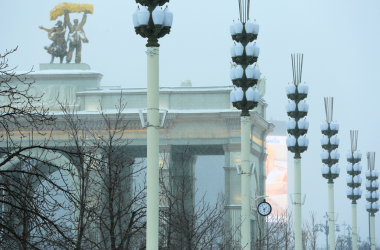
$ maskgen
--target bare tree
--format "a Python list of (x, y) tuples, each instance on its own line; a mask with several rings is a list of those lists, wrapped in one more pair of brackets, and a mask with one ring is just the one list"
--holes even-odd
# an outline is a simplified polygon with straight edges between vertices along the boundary
[(204, 193), (197, 202), (195, 198), (197, 191), (194, 186), (195, 184), (194, 170), (195, 158), (187, 145), (178, 150), (172, 150), (171, 160), (164, 157), (164, 161), (163, 165), (169, 166), (160, 170), (160, 249), (184, 249), (188, 250), (197, 249), (239, 249), (233, 247), (232, 240), (234, 238), (229, 235), (227, 241), (230, 248), (225, 247), (226, 241), (223, 241), (224, 217), (225, 213), (224, 204), (224, 198), (219, 194), (216, 203), (207, 202)]
[(303, 229), (302, 227), (303, 235), (303, 249), (312, 250), (316, 250), (318, 246), (317, 241), (319, 232), (316, 228), (316, 212), (311, 211), (310, 213), (309, 211), (309, 220), (303, 222)]
[[(131, 143), (123, 138), (126, 127), (125, 117), (121, 114), (126, 105), (120, 105), (117, 114), (107, 116), (102, 110), (98, 115), (100, 121), (104, 124), (107, 134), (104, 138), (98, 129), (91, 125), (91, 119), (83, 118), (62, 103), (61, 107), (63, 115), (51, 116), (41, 102), (43, 96), (35, 96), (29, 93), (34, 82), (26, 79), (28, 73), (16, 74), (13, 68), (9, 69), (7, 57), (18, 49), (16, 48), (0, 56), (0, 125), (2, 134), (0, 136), (0, 205), (1, 210), (0, 225), (0, 248), (7, 249), (132, 249), (134, 244), (138, 244), (145, 227), (145, 206), (143, 201), (145, 196), (145, 183), (141, 187), (133, 186), (133, 176), (141, 170), (124, 150)], [(58, 118), (60, 126), (56, 123)]]
[[(266, 225), (259, 225), (260, 228), (256, 234), (254, 240), (253, 249), (294, 249), (294, 236), (292, 222), (293, 218), (291, 212), (285, 211), (280, 211), (272, 214), (266, 218)], [(254, 213), (259, 221), (258, 213)]]
[[(41, 96), (34, 96), (29, 93), (34, 82), (26, 79), (27, 74), (33, 71), (17, 74), (14, 68), (9, 67), (7, 58), (18, 49), (17, 48), (0, 55), (0, 126), (1, 130), (0, 143), (0, 166), (1, 208), (0, 227), (1, 247), (9, 249), (43, 249), (41, 235), (57, 235), (70, 240), (59, 226), (60, 220), (52, 216), (57, 209), (56, 204), (51, 194), (57, 191), (69, 194), (68, 190), (56, 185), (53, 179), (49, 177), (49, 172), (53, 167), (51, 162), (59, 159), (60, 155), (54, 155), (51, 146), (51, 135), (56, 118), (50, 115), (41, 103)], [(46, 186), (51, 186), (50, 190), (37, 188), (42, 183), (46, 183)], [(52, 153), (47, 157), (47, 151)]]
[(71, 111), (62, 105), (64, 125), (61, 129), (69, 135), (70, 140), (65, 143), (65, 151), (70, 157), (72, 162), (76, 161), (82, 166), (75, 184), (78, 190), (78, 200), (75, 204), (75, 211), (71, 217), (75, 219), (72, 224), (76, 223), (76, 249), (86, 248), (91, 249), (110, 249), (114, 250), (134, 248), (136, 244), (140, 244), (138, 235), (145, 230), (146, 204), (145, 206), (146, 188), (145, 182), (139, 185), (133, 183), (134, 176), (141, 173), (144, 168), (141, 163), (136, 163), (134, 158), (129, 149), (132, 141), (127, 139), (126, 133), (128, 123), (123, 112), (126, 105), (121, 95), (115, 113), (109, 114), (102, 110), (92, 118), (79, 116), (75, 111)]

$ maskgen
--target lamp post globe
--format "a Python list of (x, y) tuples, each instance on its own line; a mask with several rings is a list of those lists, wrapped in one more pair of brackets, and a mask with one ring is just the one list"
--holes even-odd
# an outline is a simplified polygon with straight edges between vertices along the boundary
[(149, 124), (147, 127), (147, 213), (146, 236), (146, 250), (158, 250), (159, 210), (159, 119), (159, 49), (160, 45), (158, 42), (159, 39), (170, 33), (173, 20), (173, 14), (168, 7), (160, 7), (170, 0), (136, 0), (136, 3), (141, 5), (137, 9), (132, 16), (133, 24), (136, 34), (147, 39), (146, 50), (147, 58), (147, 124)]

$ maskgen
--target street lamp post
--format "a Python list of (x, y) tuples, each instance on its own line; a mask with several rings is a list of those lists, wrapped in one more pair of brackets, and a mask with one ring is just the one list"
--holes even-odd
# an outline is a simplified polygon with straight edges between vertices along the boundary
[(232, 60), (236, 66), (232, 67), (230, 74), (232, 82), (238, 88), (233, 90), (230, 95), (233, 106), (242, 111), (241, 114), (241, 160), (242, 164), (241, 183), (241, 195), (242, 199), (241, 220), (241, 248), (251, 250), (251, 243), (250, 202), (250, 178), (251, 174), (250, 167), (250, 117), (249, 110), (256, 108), (260, 99), (260, 94), (255, 86), (257, 83), (260, 75), (260, 71), (256, 65), (252, 66), (257, 60), (260, 49), (254, 41), (256, 41), (259, 30), (258, 22), (249, 20), (249, 12), (250, 0), (239, 0), (240, 21), (234, 22), (230, 25), (230, 31), (232, 38), (235, 42), (230, 49)]
[(309, 106), (304, 100), (308, 94), (308, 86), (301, 83), (302, 74), (303, 58), (302, 54), (296, 55), (292, 55), (293, 84), (287, 85), (286, 90), (287, 96), (290, 100), (286, 107), (287, 115), (291, 117), (287, 124), (287, 130), (290, 135), (286, 140), (286, 143), (289, 151), (295, 154), (294, 157), (294, 194), (295, 216), (295, 250), (302, 250), (302, 236), (301, 223), (302, 225), (301, 202), (301, 154), (307, 150), (309, 144), (309, 140), (306, 136), (307, 131), (310, 123), (304, 118), (308, 112)]
[[(315, 231), (319, 231), (325, 234), (326, 236), (326, 250), (328, 250), (329, 242), (328, 244), (329, 228), (329, 216), (327, 212), (326, 213), (323, 217), (326, 219), (326, 223), (324, 224), (320, 223), (315, 225)], [(336, 226), (335, 231), (340, 232), (340, 229), (338, 224), (336, 224)]]
[(358, 250), (357, 243), (357, 200), (361, 198), (362, 192), (360, 188), (362, 182), (362, 178), (360, 175), (362, 168), (360, 163), (362, 155), (362, 153), (357, 150), (358, 131), (350, 131), (351, 143), (351, 152), (346, 153), (347, 161), (350, 163), (346, 167), (347, 172), (349, 176), (348, 176), (346, 180), (348, 187), (347, 191), (346, 191), (348, 199), (352, 200), (352, 242), (353, 250)]
[(158, 39), (170, 33), (173, 19), (173, 13), (166, 7), (164, 11), (161, 6), (170, 0), (136, 0), (136, 3), (143, 5), (137, 9), (133, 15), (133, 22), (136, 34), (148, 39), (146, 55), (147, 54), (147, 144), (147, 206), (146, 247), (147, 250), (154, 250), (158, 249), (159, 207), (159, 46)]
[(338, 163), (341, 154), (337, 150), (339, 143), (339, 139), (336, 135), (339, 130), (339, 124), (332, 121), (333, 117), (333, 97), (323, 99), (325, 100), (325, 105), (326, 121), (321, 124), (321, 130), (323, 135), (324, 135), (321, 141), (322, 148), (324, 149), (321, 154), (321, 158), (324, 165), (321, 169), (322, 176), (328, 180), (328, 199), (329, 221), (329, 230), (330, 228), (329, 240), (330, 250), (335, 250), (335, 237), (334, 226), (335, 224), (334, 219), (334, 184), (333, 180), (339, 176), (340, 170)]
[(379, 211), (380, 206), (378, 202), (379, 198), (379, 194), (377, 190), (379, 189), (379, 183), (377, 180), (379, 176), (379, 172), (374, 170), (375, 162), (375, 152), (369, 152), (368, 154), (369, 168), (366, 174), (367, 181), (366, 184), (367, 193), (366, 194), (366, 201), (367, 199), (366, 209), (370, 214), (370, 231), (371, 237), (370, 241), (371, 245), (371, 250), (375, 250), (376, 248), (375, 231), (375, 213)]

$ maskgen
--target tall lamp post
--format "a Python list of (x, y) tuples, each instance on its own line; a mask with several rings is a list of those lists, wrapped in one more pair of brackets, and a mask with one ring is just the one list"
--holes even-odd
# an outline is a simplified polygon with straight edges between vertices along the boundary
[[(319, 231), (325, 234), (326, 236), (326, 250), (328, 250), (328, 244), (329, 226), (328, 224), (329, 220), (329, 216), (327, 212), (325, 216), (322, 216), (326, 219), (326, 223), (325, 224), (319, 223), (321, 224), (316, 224), (315, 227), (314, 231)], [(338, 224), (336, 224), (335, 232), (340, 232), (340, 229)]]
[(374, 170), (375, 162), (375, 152), (369, 152), (369, 158), (368, 156), (369, 164), (369, 168), (366, 174), (367, 181), (366, 184), (367, 193), (366, 194), (366, 201), (367, 199), (366, 209), (370, 214), (370, 231), (371, 237), (370, 241), (371, 245), (371, 250), (375, 250), (376, 248), (375, 231), (375, 213), (379, 211), (380, 206), (378, 202), (379, 198), (379, 194), (377, 190), (379, 189), (379, 183), (377, 180), (379, 176), (379, 172)]
[(256, 41), (259, 30), (258, 22), (249, 20), (249, 12), (250, 0), (239, 0), (240, 21), (234, 22), (230, 25), (230, 32), (233, 40), (236, 41), (230, 49), (232, 60), (237, 66), (233, 67), (230, 72), (232, 83), (238, 88), (230, 93), (231, 101), (234, 107), (241, 110), (241, 157), (242, 166), (241, 181), (241, 195), (242, 199), (241, 220), (241, 248), (251, 250), (251, 244), (250, 201), (250, 178), (251, 174), (250, 167), (250, 117), (249, 110), (256, 108), (260, 99), (260, 94), (257, 88), (253, 88), (257, 83), (260, 75), (260, 71), (257, 66), (252, 66), (257, 60), (260, 49), (254, 41)]
[(294, 157), (294, 194), (295, 216), (295, 250), (302, 250), (302, 237), (301, 222), (302, 224), (301, 203), (301, 154), (307, 150), (309, 144), (309, 140), (306, 136), (307, 131), (310, 123), (304, 118), (308, 112), (309, 106), (304, 99), (308, 96), (308, 86), (301, 83), (302, 74), (303, 58), (302, 54), (292, 55), (293, 84), (287, 85), (286, 90), (287, 96), (290, 100), (286, 107), (287, 115), (292, 118), (287, 123), (287, 131), (290, 136), (285, 140), (289, 151), (295, 154)]
[(357, 152), (358, 130), (354, 131), (350, 131), (351, 143), (351, 152), (346, 153), (347, 160), (349, 163), (346, 167), (347, 172), (349, 176), (348, 176), (346, 180), (348, 187), (346, 192), (348, 199), (352, 200), (352, 242), (353, 250), (358, 250), (357, 243), (357, 200), (361, 198), (362, 192), (360, 188), (362, 182), (362, 178), (360, 175), (362, 168), (360, 163), (362, 155), (358, 150)]
[(147, 146), (147, 203), (146, 250), (154, 250), (158, 249), (159, 208), (159, 46), (158, 39), (170, 33), (173, 19), (173, 13), (166, 7), (164, 11), (160, 6), (170, 0), (136, 0), (136, 3), (143, 5), (137, 9), (133, 15), (133, 23), (135, 28), (136, 34), (148, 39), (146, 46), (148, 48), (146, 52), (147, 56)]
[(335, 239), (334, 224), (335, 226), (334, 218), (335, 220), (334, 211), (334, 184), (333, 180), (339, 176), (340, 170), (338, 163), (340, 155), (337, 149), (339, 145), (339, 139), (336, 135), (339, 130), (339, 124), (332, 121), (333, 117), (333, 97), (323, 99), (325, 100), (325, 105), (326, 121), (321, 124), (321, 131), (324, 136), (321, 140), (322, 148), (324, 149), (321, 154), (321, 158), (324, 165), (321, 169), (322, 176), (328, 180), (328, 200), (329, 222), (329, 231), (330, 229), (329, 240), (330, 250), (335, 250)]

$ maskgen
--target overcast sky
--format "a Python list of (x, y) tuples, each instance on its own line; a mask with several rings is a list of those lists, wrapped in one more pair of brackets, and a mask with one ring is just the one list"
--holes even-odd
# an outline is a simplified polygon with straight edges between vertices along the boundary
[[(313, 1), (291, 0), (268, 0), (266, 1), (252, 1), (250, 17), (260, 24), (258, 43), (261, 49), (258, 63), (263, 74), (267, 79), (267, 90), (264, 98), (268, 104), (267, 116), (277, 120), (287, 120), (285, 109), (287, 100), (284, 89), (287, 83), (292, 81), (290, 53), (304, 53), (304, 70), (303, 78), (310, 86), (308, 102), (310, 106), (308, 119), (310, 123), (309, 135), (310, 145), (302, 160), (302, 192), (307, 194), (306, 204), (303, 208), (303, 214), (307, 215), (309, 211), (316, 211), (319, 220), (327, 210), (327, 182), (320, 174), (321, 161), (319, 155), (321, 148), (319, 142), (321, 136), (319, 125), (324, 118), (323, 96), (335, 96), (334, 117), (340, 124), (341, 175), (335, 182), (335, 207), (340, 216), (338, 222), (351, 224), (351, 205), (345, 194), (346, 163), (345, 154), (350, 147), (349, 129), (359, 129), (358, 149), (363, 152), (376, 151), (380, 160), (379, 131), (379, 88), (380, 51), (379, 47), (380, 1), (376, 0), (355, 1), (351, 0), (323, 0)], [(174, 15), (174, 21), (171, 33), (160, 40), (160, 86), (178, 87), (183, 79), (191, 79), (193, 86), (222, 86), (231, 85), (229, 76), (230, 62), (229, 49), (232, 43), (229, 31), (230, 23), (238, 18), (238, 5), (236, 0), (197, 0), (191, 1), (173, 0), (168, 4)], [(101, 85), (120, 85), (124, 87), (146, 87), (146, 40), (135, 34), (131, 17), (137, 6), (133, 0), (123, 1), (85, 0), (94, 5), (94, 14), (89, 16), (84, 29), (90, 43), (82, 45), (82, 62), (90, 65), (91, 69), (100, 72), (104, 75)], [(51, 44), (46, 32), (38, 29), (39, 24), (51, 29), (56, 21), (49, 21), (49, 11), (62, 0), (37, 0), (33, 1), (17, 0), (0, 0), (0, 20), (2, 24), (0, 44), (0, 53), (19, 45), (19, 51), (10, 58), (10, 65), (18, 65), (20, 70), (27, 70), (34, 66), (37, 71), (40, 63), (49, 63), (50, 57), (42, 47)], [(358, 203), (358, 220), (362, 239), (368, 235), (368, 220), (364, 196)], [(380, 215), (375, 220), (380, 231)], [(362, 164), (366, 167), (367, 161), (363, 160)], [(291, 182), (292, 171), (289, 176)]]

